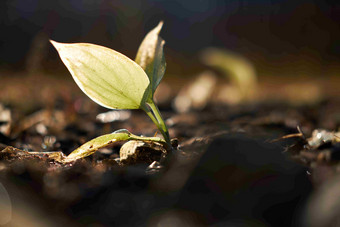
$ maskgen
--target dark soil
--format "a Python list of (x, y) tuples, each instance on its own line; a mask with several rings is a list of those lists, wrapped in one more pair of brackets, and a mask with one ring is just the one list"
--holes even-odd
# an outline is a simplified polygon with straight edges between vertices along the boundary
[(2, 113), (8, 109), (11, 113), (10, 120), (0, 116), (0, 181), (8, 193), (11, 201), (12, 218), (8, 226), (142, 226), (335, 226), (339, 224), (340, 186), (334, 179), (339, 178), (340, 145), (335, 135), (332, 141), (323, 140), (313, 146), (308, 145), (308, 139), (317, 136), (312, 134), (315, 129), (323, 129), (334, 133), (340, 128), (339, 108), (340, 100), (336, 97), (325, 96), (313, 103), (292, 104), (286, 101), (275, 102), (264, 100), (232, 105), (210, 101), (202, 110), (192, 110), (187, 113), (177, 113), (172, 107), (169, 100), (160, 103), (161, 111), (168, 124), (171, 137), (178, 139), (178, 146), (160, 162), (161, 154), (150, 148), (141, 148), (140, 153), (146, 155), (129, 162), (119, 162), (120, 143), (100, 150), (90, 157), (66, 164), (58, 161), (51, 153), (42, 154), (37, 152), (61, 151), (66, 155), (85, 142), (95, 137), (124, 128), (138, 135), (153, 136), (157, 129), (142, 111), (132, 111), (128, 118), (121, 117), (128, 112), (119, 112), (117, 120), (106, 123), (96, 120), (96, 115), (107, 111), (70, 89), (64, 93), (52, 89), (45, 94), (44, 98), (26, 106), (21, 100), (15, 101), (2, 98)]

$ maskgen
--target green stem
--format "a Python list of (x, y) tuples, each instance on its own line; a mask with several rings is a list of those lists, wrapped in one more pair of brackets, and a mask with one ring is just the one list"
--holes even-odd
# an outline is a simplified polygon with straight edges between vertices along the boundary
[(171, 148), (171, 146), (169, 133), (167, 128), (158, 108), (154, 103), (152, 99), (151, 101), (147, 102), (147, 106), (146, 106), (142, 108), (156, 125), (158, 129), (162, 134), (165, 140), (169, 147), (170, 150)]
[(158, 142), (159, 143), (165, 144), (167, 145), (166, 141), (165, 140), (158, 137), (147, 137), (139, 136), (131, 134), (130, 135), (129, 141), (130, 140), (146, 141)]

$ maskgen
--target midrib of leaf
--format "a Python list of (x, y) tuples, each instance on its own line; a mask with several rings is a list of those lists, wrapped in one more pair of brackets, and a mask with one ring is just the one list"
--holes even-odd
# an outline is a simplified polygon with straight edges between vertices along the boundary
[[(91, 81), (91, 83), (97, 84), (95, 85), (99, 87), (100, 87), (106, 90), (111, 92), (113, 90), (117, 93), (125, 97), (126, 98), (130, 99), (130, 97), (127, 97), (123, 91), (118, 89), (117, 89), (111, 85), (111, 83), (104, 79), (106, 78), (102, 77), (98, 77), (104, 82), (97, 83), (99, 82), (95, 82), (95, 80), (94, 80), (90, 77), (86, 77), (87, 79)], [(82, 66), (88, 68), (89, 68), (89, 69), (94, 71), (94, 70), (86, 65)], [(106, 85), (108, 86), (103, 86)]]
[[(126, 96), (123, 92), (116, 89), (109, 83), (102, 78), (99, 79), (101, 79), (100, 81), (96, 80), (94, 80), (90, 77), (89, 76), (85, 76), (85, 79), (89, 81), (97, 87), (99, 87), (104, 90), (108, 93), (110, 94), (111, 93), (115, 94), (117, 96), (122, 96), (128, 99), (134, 103), (135, 103), (137, 108), (141, 104), (138, 104), (132, 99)], [(91, 85), (87, 85), (87, 83), (80, 79), (76, 77), (74, 78), (79, 81), (81, 86), (79, 87), (83, 87), (85, 94), (87, 91), (87, 93), (91, 92), (92, 93), (90, 97), (92, 96), (93, 97), (100, 96), (104, 100), (106, 99), (105, 96), (98, 92), (93, 88), (95, 87)], [(95, 100), (94, 101), (99, 102), (104, 105), (107, 106), (107, 104), (102, 103), (102, 100)], [(115, 101), (117, 103), (124, 104), (124, 102), (119, 102), (116, 98)], [(72, 66), (75, 67), (73, 63), (71, 63)], [(113, 107), (108, 107), (111, 108)]]
[[(97, 60), (96, 62), (101, 64), (106, 70), (111, 71), (109, 67), (108, 67), (97, 57), (90, 52), (85, 50), (84, 52), (85, 52), (90, 55)], [(114, 82), (118, 84), (120, 84), (121, 87), (125, 87), (129, 86), (125, 83), (121, 83), (121, 82), (125, 81), (118, 78), (117, 78), (115, 74), (112, 74), (113, 78), (114, 76), (115, 78)], [(116, 89), (113, 87), (112, 87), (111, 83), (104, 79), (106, 78), (103, 77), (98, 77), (100, 78), (107, 84), (112, 88), (117, 91), (119, 92), (127, 98), (129, 98), (123, 94), (123, 91)], [(123, 68), (125, 69), (123, 70), (119, 70), (122, 71), (129, 72), (127, 68), (124, 64), (121, 64), (120, 67)], [(100, 50), (101, 54), (109, 56), (104, 52), (101, 51)], [(132, 79), (132, 83), (135, 85), (134, 81)], [(91, 67), (86, 66), (89, 68)], [(129, 75), (131, 75), (130, 72)], [(109, 57), (111, 57), (110, 55)]]
[[(101, 82), (93, 80), (92, 78), (88, 76), (83, 76), (88, 80), (92, 82), (90, 83), (97, 84), (95, 85), (104, 89), (110, 93), (114, 93), (113, 92), (117, 95), (118, 95), (122, 96), (128, 99), (133, 103), (137, 106), (136, 107), (140, 106), (140, 103), (138, 103), (133, 99), (136, 97), (127, 97), (124, 91), (117, 89), (111, 85), (111, 82), (110, 82), (103, 77), (96, 77), (99, 78)], [(89, 55), (95, 59), (97, 64), (101, 64), (103, 69), (104, 67), (107, 71), (111, 71), (112, 70), (108, 67), (97, 57), (90, 52), (85, 50), (81, 50), (84, 52)], [(121, 87), (125, 87), (130, 86), (122, 83), (118, 83), (122, 81), (122, 80), (117, 78), (115, 74), (111, 75), (115, 78), (115, 82), (120, 85), (118, 86)], [(101, 72), (93, 70), (93, 68), (88, 66), (88, 64), (87, 64), (82, 61), (80, 61), (83, 67), (95, 72), (97, 74)], [(76, 65), (71, 62), (73, 61), (68, 60), (68, 62), (73, 66), (73, 71), (79, 71), (74, 69), (78, 69)], [(85, 82), (81, 82), (82, 86), (88, 88), (86, 89), (94, 90), (91, 86), (87, 86)], [(128, 72), (127, 67), (123, 65), (125, 64), (120, 64), (120, 67), (124, 69), (119, 71), (123, 71)], [(135, 85), (134, 81), (130, 79), (130, 83), (131, 82)], [(101, 54), (104, 54), (108, 56), (106, 53), (101, 51)], [(102, 97), (104, 97), (103, 95), (99, 95), (99, 93), (94, 92), (97, 94)], [(140, 91), (139, 90), (135, 93), (139, 93)], [(124, 104), (124, 102), (119, 102), (119, 103)], [(80, 81), (82, 80), (77, 79)], [(116, 101), (118, 104), (117, 100), (114, 101)], [(131, 75), (130, 72), (129, 75)]]

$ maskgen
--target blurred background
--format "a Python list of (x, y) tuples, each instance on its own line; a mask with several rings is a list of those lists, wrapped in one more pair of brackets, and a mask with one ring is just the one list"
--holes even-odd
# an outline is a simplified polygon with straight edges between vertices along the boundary
[[(255, 63), (260, 72), (269, 70), (276, 74), (305, 74), (319, 76), (326, 74), (335, 74), (339, 70), (340, 50), (340, 5), (337, 1), (311, 0), (296, 1), (292, 0), (212, 0), (208, 1), (198, 0), (84, 0), (58, 0), (54, 1), (36, 0), (2, 0), (0, 4), (1, 16), (0, 49), (0, 66), (15, 69), (24, 69), (26, 61), (35, 39), (44, 36), (62, 42), (88, 42), (107, 46), (134, 58), (138, 47), (146, 33), (162, 19), (165, 23), (161, 36), (166, 40), (166, 53), (169, 73), (177, 73), (189, 74), (199, 71), (199, 62), (196, 56), (200, 50), (209, 46), (218, 46), (242, 53)], [(56, 52), (48, 44), (45, 61), (50, 63), (49, 67), (60, 67), (60, 62), (56, 60)]]
[(167, 66), (166, 79), (170, 79), (174, 75), (184, 78), (196, 75), (207, 68), (200, 59), (200, 52), (210, 46), (226, 49), (242, 55), (252, 63), (259, 78), (274, 77), (279, 80), (303, 78), (302, 81), (307, 81), (317, 78), (315, 84), (330, 78), (335, 80), (329, 90), (336, 92), (334, 85), (339, 81), (337, 76), (340, 72), (340, 5), (337, 1), (313, 0), (212, 0), (208, 1), (200, 0), (59, 0), (52, 1), (39, 0), (1, 0), (0, 7), (0, 83), (5, 76), (13, 78), (16, 72), (43, 72), (53, 74), (59, 73), (60, 77), (69, 78), (67, 70), (60, 60), (54, 48), (48, 42), (48, 38), (61, 42), (88, 42), (110, 47), (134, 59), (137, 50), (146, 33), (156, 26), (161, 19), (165, 22), (161, 35), (166, 42), (165, 51)]

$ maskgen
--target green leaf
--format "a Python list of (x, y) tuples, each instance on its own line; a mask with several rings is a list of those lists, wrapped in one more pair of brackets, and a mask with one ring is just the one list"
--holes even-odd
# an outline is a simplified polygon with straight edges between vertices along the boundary
[(107, 146), (116, 142), (121, 141), (129, 140), (130, 138), (130, 132), (126, 130), (119, 130), (113, 133), (100, 136), (87, 142), (75, 150), (67, 156), (64, 160), (64, 162), (69, 162), (82, 158), (86, 157), (94, 153), (99, 149)]
[(105, 107), (113, 109), (139, 109), (151, 95), (150, 82), (147, 75), (141, 67), (133, 61), (124, 55), (111, 49), (99, 45), (84, 43), (77, 43), (71, 44), (59, 43), (51, 40), (51, 42), (57, 50), (62, 60), (72, 75), (75, 81), (84, 93), (97, 103)]
[(158, 137), (147, 137), (137, 136), (129, 132), (129, 131), (125, 129), (121, 129), (109, 134), (104, 135), (93, 139), (92, 140), (87, 142), (69, 154), (63, 161), (65, 163), (74, 161), (78, 159), (86, 157), (93, 154), (94, 153), (99, 149), (120, 141), (136, 140), (141, 141), (151, 141), (160, 143), (166, 146), (166, 141)]
[(155, 28), (148, 33), (142, 42), (138, 50), (135, 61), (144, 69), (149, 78), (151, 84), (152, 90), (152, 95), (158, 86), (164, 75), (166, 67), (165, 56), (164, 58), (163, 47), (165, 42), (159, 35), (163, 25), (162, 20)]

